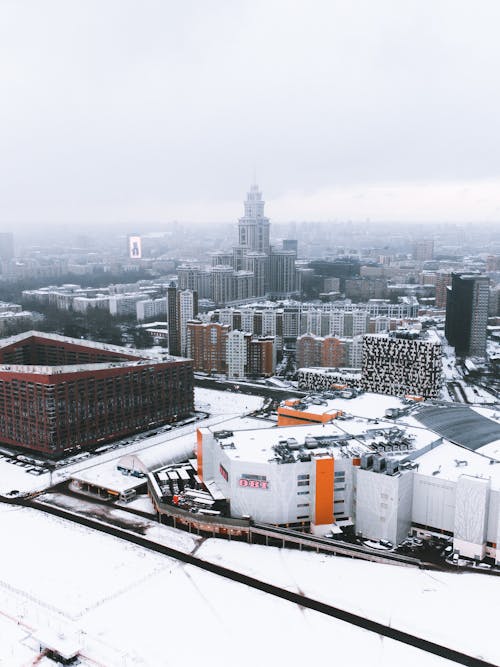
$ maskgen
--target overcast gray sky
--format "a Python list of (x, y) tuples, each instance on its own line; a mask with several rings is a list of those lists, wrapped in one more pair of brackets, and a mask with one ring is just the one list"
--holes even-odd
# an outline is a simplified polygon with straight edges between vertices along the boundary
[(489, 221), (500, 220), (500, 1), (494, 0), (219, 0), (0, 0), (0, 226), (4, 229), (21, 224), (168, 221), (231, 221), (241, 215), (241, 203), (255, 169), (274, 221), (335, 219)]

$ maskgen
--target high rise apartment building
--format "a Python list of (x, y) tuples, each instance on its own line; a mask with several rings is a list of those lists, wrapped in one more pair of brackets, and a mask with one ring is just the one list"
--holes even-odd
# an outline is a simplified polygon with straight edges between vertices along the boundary
[(278, 297), (285, 297), (296, 291), (296, 270), (295, 266), (296, 256), (296, 252), (291, 250), (277, 249), (273, 249), (270, 258), (270, 290), (272, 294)]
[(227, 374), (229, 379), (239, 379), (243, 378), (247, 375), (250, 347), (251, 334), (236, 330), (228, 331), (227, 338), (226, 356), (227, 364)]
[(276, 365), (276, 355), (275, 338), (272, 336), (264, 336), (250, 341), (249, 352), (248, 374), (255, 376), (264, 376), (269, 377), (274, 374)]
[(225, 374), (227, 370), (226, 351), (227, 353), (227, 338), (230, 330), (228, 326), (217, 323), (202, 323), (198, 321), (191, 321), (187, 323), (187, 349), (188, 357), (193, 360), (193, 370), (208, 373), (216, 373)]
[(441, 271), (436, 273), (435, 288), (435, 304), (437, 308), (446, 308), (447, 298), (447, 288), (451, 285), (452, 277), (452, 273)]
[(211, 270), (212, 298), (216, 305), (222, 305), (233, 300), (235, 288), (235, 271), (231, 266), (225, 265), (216, 265)]
[(173, 356), (181, 356), (181, 349), (178, 314), (177, 290), (175, 286), (171, 284), (171, 286), (167, 288), (167, 309), (168, 331), (168, 345), (169, 353)]
[(473, 356), (484, 357), (486, 353), (486, 343), (489, 295), (489, 277), (478, 274), (452, 273), (452, 286), (447, 288), (446, 320), (445, 331), (448, 342), (455, 347), (457, 356)]
[(190, 290), (181, 290), (177, 292), (177, 307), (178, 311), (177, 316), (177, 321), (179, 329), (179, 336), (181, 352), (181, 356), (187, 356), (188, 352), (187, 347), (187, 323), (198, 315), (198, 297), (196, 291)]
[(362, 388), (366, 391), (397, 396), (412, 395), (427, 397), (437, 397), (440, 391), (442, 375), (442, 345), (436, 333), (430, 331), (425, 337), (411, 331), (399, 331), (388, 334), (368, 334), (363, 337), (362, 370)]
[(318, 367), (325, 367), (336, 368), (341, 367), (360, 368), (362, 361), (363, 337), (359, 336), (351, 338), (342, 338), (331, 336), (322, 337), (310, 334), (304, 334), (297, 339), (297, 363), (299, 368)]
[(228, 378), (237, 379), (250, 375), (263, 376), (269, 376), (273, 374), (276, 366), (276, 346), (274, 336), (263, 336), (253, 337), (250, 333), (233, 329), (229, 325), (218, 322), (204, 323), (197, 321), (190, 321), (187, 325), (187, 355), (193, 360), (193, 367), (195, 371), (207, 373), (227, 374)]
[(187, 339), (187, 323), (198, 315), (198, 297), (197, 292), (189, 289), (181, 290), (177, 290), (173, 285), (167, 289), (168, 342), (170, 355), (179, 356), (188, 356)]

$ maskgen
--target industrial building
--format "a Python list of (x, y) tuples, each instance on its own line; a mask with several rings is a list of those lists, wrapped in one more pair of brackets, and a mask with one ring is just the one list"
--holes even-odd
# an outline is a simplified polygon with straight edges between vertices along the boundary
[(489, 557), (500, 563), (500, 506), (500, 461), (446, 441), (430, 431), (415, 430), (401, 425), (371, 427), (366, 419), (349, 422), (307, 424), (302, 426), (285, 426), (265, 431), (204, 428), (198, 429), (197, 476), (208, 486), (215, 489), (227, 503), (228, 510), (234, 519), (250, 518), (255, 521), (323, 534), (332, 526), (350, 526), (362, 538), (400, 543), (410, 534), (447, 541), (453, 545), (454, 552), (464, 557), (479, 560)]
[(230, 504), (232, 517), (241, 518), (247, 515), (258, 521), (286, 526), (307, 527), (314, 525), (331, 525), (335, 520), (348, 519), (352, 514), (353, 468), (360, 464), (361, 454), (369, 450), (365, 445), (351, 438), (332, 424), (301, 427), (294, 426), (266, 430), (233, 431), (204, 428), (198, 429), (198, 446), (197, 451), (198, 475), (204, 482), (212, 479)]
[(129, 434), (146, 430), (188, 415), (193, 411), (193, 378), (192, 365), (189, 360), (167, 357), (148, 356), (146, 352), (33, 331), (2, 340), (0, 346), (0, 438), (3, 443), (42, 453), (50, 457), (57, 457), (68, 451), (91, 446)]
[(378, 539), (385, 538), (397, 544), (411, 531), (424, 538), (435, 537), (453, 540), (453, 551), (465, 557), (481, 561), (486, 555), (500, 564), (500, 549), (496, 547), (500, 542), (500, 461), (445, 441), (436, 446), (408, 457), (395, 473), (389, 470), (375, 458), (364, 457), (357, 473), (356, 529), (366, 537)]

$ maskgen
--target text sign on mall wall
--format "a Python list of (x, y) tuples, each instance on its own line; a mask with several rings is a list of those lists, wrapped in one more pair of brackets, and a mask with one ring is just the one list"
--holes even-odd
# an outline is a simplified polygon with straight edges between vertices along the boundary
[(265, 476), (243, 474), (239, 480), (239, 487), (246, 487), (256, 489), (269, 489), (269, 483)]

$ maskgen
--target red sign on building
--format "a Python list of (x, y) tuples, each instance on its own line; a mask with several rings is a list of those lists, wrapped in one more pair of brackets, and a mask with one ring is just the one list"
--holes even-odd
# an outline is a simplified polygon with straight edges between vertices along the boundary
[(257, 479), (249, 479), (241, 478), (239, 481), (239, 486), (244, 487), (263, 489), (269, 489), (269, 484), (267, 480)]

